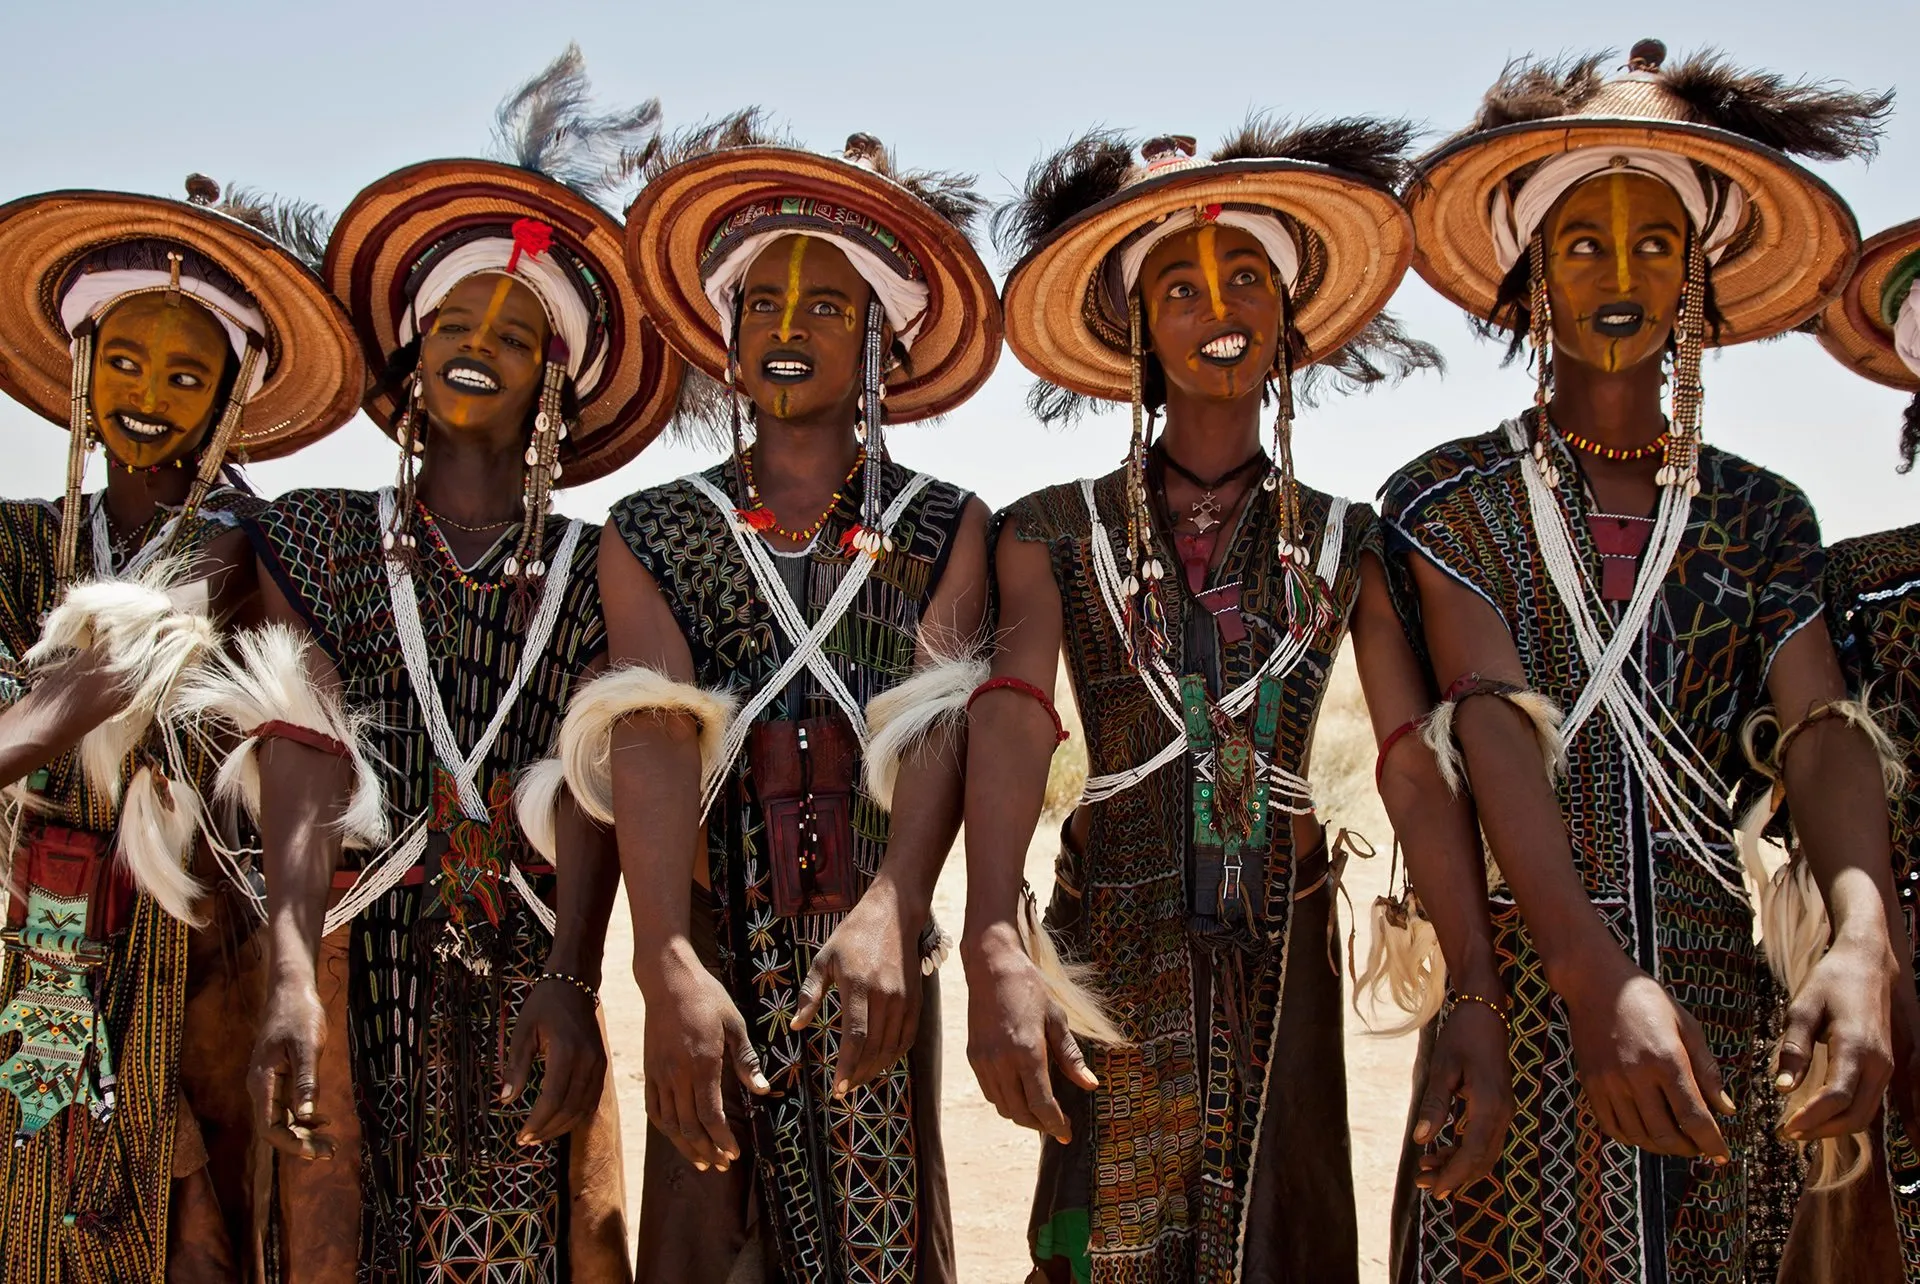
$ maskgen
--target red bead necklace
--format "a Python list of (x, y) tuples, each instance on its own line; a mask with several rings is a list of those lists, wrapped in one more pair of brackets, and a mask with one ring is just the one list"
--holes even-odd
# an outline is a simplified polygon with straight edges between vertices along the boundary
[(746, 507), (736, 510), (737, 515), (760, 534), (774, 534), (798, 544), (809, 544), (824, 527), (838, 507), (847, 489), (864, 466), (866, 457), (864, 447), (857, 452), (855, 461), (817, 520), (800, 531), (788, 530), (780, 525), (774, 513), (761, 502), (753, 470), (752, 451), (742, 452), (741, 459), (748, 502)]
[(1663, 452), (1671, 435), (1670, 431), (1664, 431), (1653, 440), (1637, 447), (1623, 449), (1609, 446), (1592, 441), (1574, 432), (1555, 425), (1555, 429), (1566, 443), (1575, 450), (1616, 462), (1634, 462), (1651, 458)]

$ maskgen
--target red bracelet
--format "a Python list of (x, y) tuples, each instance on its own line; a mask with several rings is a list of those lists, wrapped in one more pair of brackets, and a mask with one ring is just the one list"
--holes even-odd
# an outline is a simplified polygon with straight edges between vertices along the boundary
[(1389, 754), (1404, 737), (1418, 731), (1425, 721), (1424, 717), (1410, 720), (1397, 727), (1383, 740), (1377, 755), (1375, 772), (1376, 792), (1380, 791), (1384, 764)]
[(352, 754), (348, 746), (339, 740), (324, 733), (289, 722), (275, 719), (263, 722), (250, 733), (251, 738), (258, 740), (280, 739), (298, 743), (339, 758), (350, 758)]
[(1065, 742), (1069, 735), (1051, 698), (1037, 686), (1022, 679), (1010, 676), (1000, 676), (990, 678), (975, 688), (968, 698), (967, 705), (969, 709), (975, 701), (988, 692), (1001, 689), (1011, 690), (1030, 697), (1041, 705), (1052, 721), (1056, 732), (1056, 744)]

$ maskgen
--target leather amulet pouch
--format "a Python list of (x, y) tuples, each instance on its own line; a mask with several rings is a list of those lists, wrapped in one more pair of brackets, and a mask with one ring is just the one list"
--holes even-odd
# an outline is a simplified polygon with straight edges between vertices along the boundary
[[(107, 943), (130, 927), (137, 894), (129, 876), (116, 859), (110, 837), (56, 825), (29, 822), (22, 832), (11, 867), (7, 928), (14, 930), (67, 932), (95, 943)], [(44, 904), (53, 907), (31, 915), (28, 907)]]
[(851, 731), (843, 719), (836, 716), (798, 720), (780, 719), (759, 723), (749, 732), (748, 751), (754, 786), (763, 811), (773, 877), (774, 911), (783, 917), (849, 911), (857, 898), (851, 820), (855, 755)]

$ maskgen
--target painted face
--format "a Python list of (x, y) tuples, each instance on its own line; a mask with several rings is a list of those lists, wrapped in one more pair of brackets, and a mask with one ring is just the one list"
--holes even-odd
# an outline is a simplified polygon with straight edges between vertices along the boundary
[(231, 353), (227, 335), (212, 313), (189, 297), (156, 292), (136, 295), (112, 307), (97, 323), (91, 377), (91, 414), (112, 459), (126, 467), (144, 469), (171, 464), (192, 454), (203, 443), (220, 408), (216, 403), (221, 377)]
[(1159, 359), (1169, 385), (1204, 400), (1236, 400), (1258, 390), (1274, 367), (1282, 321), (1282, 301), (1273, 265), (1257, 239), (1244, 229), (1206, 222), (1175, 234), (1158, 244), (1147, 257), (1138, 279), (1149, 346)]
[(421, 361), (425, 378), (424, 401), (430, 424), (459, 432), (518, 433), (525, 428), (540, 387), (549, 332), (547, 316), (536, 295), (524, 284), (505, 274), (487, 273), (462, 279), (446, 296), (422, 342)]
[(1622, 371), (1661, 356), (1671, 335), (1685, 282), (1686, 210), (1667, 184), (1646, 175), (1608, 174), (1578, 185), (1563, 196), (1545, 220), (1548, 287), (1557, 353), (1607, 372)]
[(873, 291), (838, 245), (821, 238), (795, 234), (767, 244), (743, 280), (738, 337), (738, 382), (762, 414), (785, 420), (851, 419), (859, 396), (866, 310)]

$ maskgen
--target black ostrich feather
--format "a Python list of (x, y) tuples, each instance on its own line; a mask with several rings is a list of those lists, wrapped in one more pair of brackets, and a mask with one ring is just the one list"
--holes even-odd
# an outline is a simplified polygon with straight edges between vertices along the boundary
[(848, 137), (843, 153), (848, 160), (869, 165), (875, 172), (900, 186), (934, 210), (937, 215), (963, 233), (970, 233), (979, 216), (987, 210), (989, 202), (977, 189), (977, 175), (935, 170), (901, 170), (893, 152), (872, 135), (860, 133)]
[(1484, 96), (1475, 120), (1453, 138), (1460, 138), (1501, 127), (1571, 114), (1596, 94), (1606, 82), (1602, 68), (1617, 56), (1610, 50), (1582, 57), (1563, 57), (1553, 60), (1539, 60), (1528, 56), (1509, 60), (1497, 81)]
[(1661, 74), (1662, 84), (1687, 104), (1696, 122), (1721, 128), (1790, 154), (1829, 161), (1874, 155), (1894, 101), (1893, 92), (1857, 92), (1829, 82), (1791, 81), (1776, 73), (1735, 69), (1721, 52), (1708, 48)]
[(1327, 394), (1347, 395), (1371, 390), (1378, 385), (1391, 386), (1420, 371), (1429, 370), (1444, 375), (1445, 361), (1438, 348), (1407, 333), (1400, 321), (1391, 312), (1381, 311), (1353, 338), (1327, 358), (1295, 373), (1295, 395), (1299, 404), (1310, 407), (1321, 403)]
[(201, 174), (188, 175), (187, 186), (190, 203), (202, 205), (245, 224), (274, 240), (309, 268), (319, 271), (334, 222), (334, 216), (316, 203), (285, 198), (237, 184), (226, 184), (223, 194), (221, 185)]
[(1249, 159), (1286, 159), (1320, 164), (1366, 177), (1389, 187), (1397, 187), (1408, 174), (1408, 153), (1419, 131), (1413, 123), (1405, 120), (1352, 117), (1294, 123), (1270, 114), (1255, 113), (1211, 155), (1214, 161)]
[(1032, 165), (1021, 196), (995, 210), (989, 224), (996, 249), (1011, 262), (1025, 257), (1056, 229), (1082, 211), (1120, 192), (1134, 166), (1134, 141), (1115, 130), (1095, 129)]
[(643, 182), (649, 182), (676, 165), (719, 151), (758, 146), (793, 146), (791, 140), (769, 124), (770, 115), (763, 107), (751, 106), (726, 115), (710, 118), (679, 129), (664, 138), (652, 152), (640, 174)]
[(502, 101), (495, 115), (494, 149), (501, 160), (541, 173), (602, 205), (620, 209), (659, 145), (661, 110), (657, 99), (648, 99), (638, 105), (598, 114), (591, 110), (591, 86), (578, 44), (570, 44), (558, 58)]

